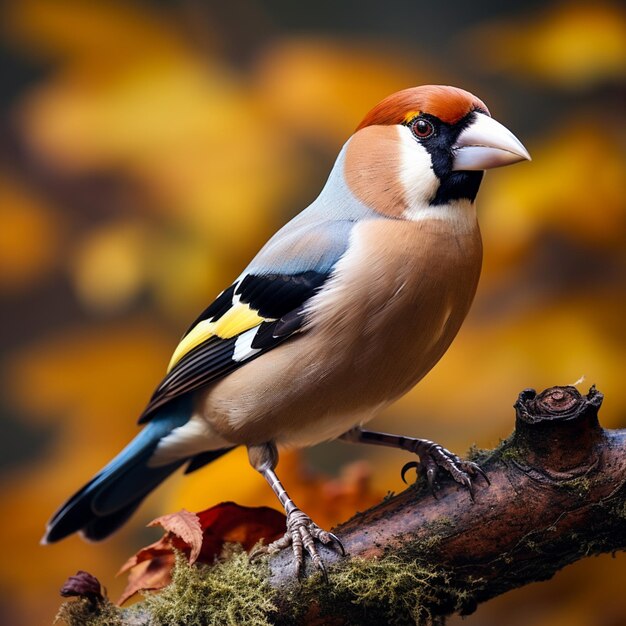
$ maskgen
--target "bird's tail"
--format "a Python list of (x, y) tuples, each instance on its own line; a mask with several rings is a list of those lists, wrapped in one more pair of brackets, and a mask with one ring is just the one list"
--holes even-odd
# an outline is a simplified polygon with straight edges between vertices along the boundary
[(162, 439), (189, 421), (191, 414), (190, 402), (174, 401), (163, 408), (129, 445), (83, 487), (64, 503), (53, 516), (48, 524), (42, 543), (53, 543), (79, 531), (86, 539), (97, 541), (106, 538), (128, 520), (147, 495), (172, 473), (187, 462), (191, 461), (188, 470), (192, 471), (224, 454), (228, 449), (204, 452), (200, 455), (185, 457), (165, 465), (151, 466), (149, 462), (157, 446)]

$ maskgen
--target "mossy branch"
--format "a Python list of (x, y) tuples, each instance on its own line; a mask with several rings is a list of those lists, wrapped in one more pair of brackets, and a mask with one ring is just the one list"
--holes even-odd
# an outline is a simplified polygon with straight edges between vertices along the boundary
[[(444, 478), (435, 500), (422, 481), (334, 529), (349, 552), (346, 559), (323, 547), (323, 557), (329, 568), (330, 582), (327, 586), (310, 567), (303, 582), (294, 581), (291, 555), (285, 550), (260, 566), (251, 566), (242, 558), (231, 561), (232, 572), (222, 571), (219, 578), (209, 574), (197, 592), (218, 605), (205, 604), (201, 615), (189, 611), (188, 593), (182, 593), (199, 574), (181, 563), (175, 576), (182, 594), (171, 588), (119, 614), (119, 624), (322, 624), (343, 625), (439, 623), (451, 613), (470, 614), (478, 604), (514, 588), (552, 577), (557, 570), (586, 556), (626, 549), (626, 430), (603, 430), (596, 417), (603, 398), (593, 387), (585, 397), (572, 387), (553, 387), (538, 395), (532, 390), (523, 391), (515, 405), (517, 419), (514, 433), (494, 451), (472, 451), (472, 456), (488, 474), (491, 486), (479, 482), (473, 503), (467, 490)], [(219, 594), (215, 589), (229, 576), (252, 581), (257, 594), (245, 592), (247, 604), (241, 602), (241, 589)], [(254, 575), (242, 576), (240, 568), (250, 569)], [(231, 615), (235, 621), (224, 621), (224, 615)]]

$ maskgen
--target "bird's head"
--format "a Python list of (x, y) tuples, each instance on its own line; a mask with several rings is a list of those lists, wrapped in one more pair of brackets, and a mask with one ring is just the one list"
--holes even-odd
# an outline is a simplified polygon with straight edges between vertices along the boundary
[(492, 118), (485, 104), (471, 93), (454, 87), (428, 85), (408, 89), (395, 93), (383, 100), (366, 115), (347, 145), (344, 172), (348, 185), (361, 201), (378, 211), (394, 217), (407, 217), (428, 207), (473, 202), (478, 191), (484, 170), (530, 159), (530, 155), (518, 139), (506, 128)]

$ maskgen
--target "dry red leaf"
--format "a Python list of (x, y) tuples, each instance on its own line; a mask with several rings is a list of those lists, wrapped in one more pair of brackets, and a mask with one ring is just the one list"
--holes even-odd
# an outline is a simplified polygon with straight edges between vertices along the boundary
[(166, 531), (174, 535), (182, 540), (190, 550), (189, 557), (189, 563), (192, 564), (198, 559), (203, 542), (203, 530), (198, 515), (183, 509), (175, 513), (162, 516), (154, 520), (148, 524), (149, 527), (160, 526)]
[(140, 591), (151, 591), (161, 589), (168, 585), (171, 581), (171, 575), (175, 560), (175, 554), (170, 551), (169, 553), (156, 556), (132, 566), (126, 586), (116, 604), (121, 605), (133, 596)]
[(203, 540), (202, 547), (198, 561), (210, 564), (221, 551), (224, 543), (240, 543), (247, 552), (262, 539), (267, 543), (274, 541), (285, 533), (285, 514), (268, 507), (244, 507), (231, 502), (226, 502), (198, 513), (203, 532)]
[(60, 590), (60, 595), (64, 597), (83, 597), (87, 598), (92, 602), (98, 602), (104, 600), (104, 591), (99, 581), (96, 577), (85, 571), (79, 570), (77, 574), (68, 578)]
[(184, 510), (155, 519), (147, 526), (162, 526), (166, 532), (162, 538), (152, 544), (141, 549), (122, 566), (118, 574), (130, 571), (127, 585), (117, 602), (121, 605), (139, 591), (156, 590), (165, 587), (171, 580), (171, 574), (175, 559), (174, 554), (175, 550), (183, 552), (190, 562), (212, 563), (222, 550), (225, 543), (240, 543), (247, 552), (262, 539), (267, 543), (273, 541), (282, 535), (285, 529), (285, 516), (278, 511), (267, 507), (244, 507), (231, 502), (225, 502), (204, 511), (194, 514)]

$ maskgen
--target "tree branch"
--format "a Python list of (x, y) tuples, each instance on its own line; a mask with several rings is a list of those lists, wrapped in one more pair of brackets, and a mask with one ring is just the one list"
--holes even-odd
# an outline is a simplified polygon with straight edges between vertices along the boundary
[[(267, 624), (344, 625), (439, 623), (450, 613), (470, 614), (477, 605), (509, 590), (533, 582), (549, 579), (559, 569), (583, 557), (626, 549), (626, 430), (603, 430), (596, 415), (604, 397), (593, 387), (585, 397), (571, 387), (554, 387), (537, 395), (534, 390), (523, 390), (516, 403), (516, 431), (494, 451), (473, 451), (471, 456), (489, 474), (490, 486), (479, 478), (475, 483), (475, 502), (467, 490), (450, 479), (443, 478), (435, 500), (422, 481), (339, 526), (334, 532), (342, 539), (348, 555), (344, 558), (323, 545), (320, 551), (330, 571), (327, 585), (309, 563), (304, 581), (295, 581), (291, 551), (285, 550), (269, 559), (268, 567), (242, 573), (248, 562), (239, 556), (239, 569), (214, 572), (224, 607), (201, 605), (204, 617), (192, 623), (226, 623), (215, 615), (254, 614), (256, 619), (240, 618), (241, 623)], [(240, 607), (243, 590), (235, 584), (229, 593), (223, 593), (224, 580), (245, 578), (266, 604), (270, 597), (277, 610)], [(155, 603), (148, 601), (118, 612), (119, 624), (172, 623), (155, 618)], [(188, 579), (181, 575), (181, 595), (169, 593), (175, 605), (189, 602)]]
[[(404, 613), (418, 620), (458, 613), (469, 614), (481, 603), (518, 586), (551, 578), (557, 570), (583, 557), (626, 549), (626, 430), (603, 430), (596, 415), (604, 397), (593, 387), (587, 396), (581, 396), (574, 387), (553, 387), (538, 395), (532, 390), (522, 391), (516, 404), (516, 426), (514, 434), (493, 451), (475, 452), (474, 458), (489, 475), (490, 487), (479, 480), (475, 487), (475, 503), (466, 489), (447, 479), (434, 499), (422, 482), (336, 528), (351, 560), (390, 561), (394, 577), (398, 572), (397, 565), (416, 571), (413, 583), (422, 589), (410, 589), (411, 577), (402, 583), (396, 602), (405, 602)], [(306, 595), (312, 606), (297, 623), (314, 624), (320, 612), (333, 611), (338, 624), (384, 623), (392, 607), (377, 607), (389, 593), (389, 575), (383, 566), (377, 573), (380, 593), (364, 592), (366, 587), (333, 550), (324, 549), (323, 556), (327, 564), (338, 564), (350, 588), (338, 590), (331, 574), (331, 589), (312, 595), (308, 584), (300, 594), (291, 574), (290, 555), (286, 550), (271, 559), (271, 583), (281, 595), (281, 618), (294, 613)], [(406, 593), (420, 605), (411, 607), (401, 595)], [(355, 600), (373, 604), (366, 611)], [(402, 619), (403, 608), (393, 614)]]

